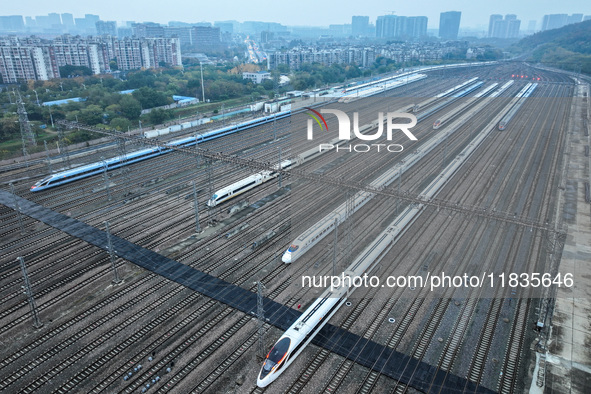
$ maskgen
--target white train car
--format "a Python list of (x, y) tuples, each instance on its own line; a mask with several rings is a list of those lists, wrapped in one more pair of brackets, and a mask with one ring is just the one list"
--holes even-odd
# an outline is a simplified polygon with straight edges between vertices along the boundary
[(214, 207), (249, 190), (250, 190), (266, 181), (270, 177), (268, 173), (257, 173), (215, 192), (213, 196), (208, 200), (207, 205), (210, 207)]

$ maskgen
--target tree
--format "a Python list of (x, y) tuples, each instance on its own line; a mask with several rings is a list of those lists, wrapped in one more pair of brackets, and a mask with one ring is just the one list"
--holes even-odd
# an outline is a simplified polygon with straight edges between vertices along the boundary
[(155, 125), (163, 123), (166, 120), (170, 118), (170, 111), (168, 111), (161, 109), (158, 108), (153, 110), (148, 114), (148, 118), (151, 123)]
[(133, 92), (132, 94), (135, 99), (138, 100), (141, 105), (144, 109), (152, 108), (168, 104), (168, 101), (165, 95), (161, 92), (149, 87), (141, 87)]
[(127, 119), (123, 117), (116, 117), (111, 120), (110, 125), (113, 128), (119, 131), (127, 131), (130, 126), (131, 128), (131, 122)]
[(362, 75), (361, 72), (361, 71), (358, 66), (354, 65), (351, 65), (346, 68), (346, 78), (350, 79), (359, 77)]
[(0, 139), (5, 140), (12, 138), (14, 138), (18, 136), (20, 132), (20, 127), (18, 123), (18, 117), (10, 115), (0, 118)]
[(91, 69), (85, 66), (80, 66), (67, 65), (59, 67), (60, 78), (67, 78), (77, 76), (89, 76), (94, 74)]
[(90, 105), (85, 108), (81, 110), (79, 115), (78, 120), (82, 123), (90, 125), (94, 125), (102, 123), (103, 117), (103, 111), (101, 107), (97, 105)]
[(285, 64), (281, 64), (277, 65), (277, 71), (280, 73), (286, 74), (289, 73), (290, 69), (289, 70), (289, 65)]
[(128, 119), (133, 121), (138, 119), (141, 114), (141, 107), (139, 102), (133, 97), (129, 95), (124, 95), (121, 99), (119, 103), (121, 110), (122, 115)]
[(109, 118), (113, 119), (117, 117), (121, 116), (122, 112), (121, 105), (117, 104), (111, 104), (113, 105), (109, 105), (104, 109), (107, 114)]

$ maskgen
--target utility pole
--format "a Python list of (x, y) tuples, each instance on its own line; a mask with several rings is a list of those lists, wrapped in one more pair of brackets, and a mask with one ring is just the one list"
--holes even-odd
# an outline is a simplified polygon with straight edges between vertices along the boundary
[[(279, 149), (279, 158), (278, 169), (281, 170), (282, 168), (281, 164), (282, 160), (281, 158), (282, 154), (282, 151), (280, 146)], [(282, 185), (282, 171), (279, 172), (278, 183), (278, 188), (281, 189)]]
[(343, 266), (347, 267), (352, 256), (353, 243), (354, 237), (353, 232), (355, 227), (353, 221), (354, 204), (355, 200), (356, 193), (351, 189), (347, 188), (346, 193), (346, 217), (345, 230), (346, 234), (344, 251), (343, 260)]
[(55, 128), (54, 123), (54, 122), (51, 110), (50, 108), (52, 107), (49, 107), (50, 120), (51, 122), (52, 128)]
[(201, 163), (201, 158), (198, 151), (199, 151), (199, 147), (198, 149), (199, 143), (198, 138), (199, 134), (197, 133), (196, 132), (194, 136), (195, 140), (195, 146), (196, 158), (197, 162), (196, 164), (198, 168)]
[(263, 295), (263, 291), (265, 288), (261, 281), (257, 281), (257, 309), (258, 331), (258, 357), (264, 360), (266, 350), (264, 334), (264, 314)]
[[(399, 169), (398, 178), (398, 188), (397, 192), (399, 196), (401, 192), (401, 179), (402, 175), (401, 168)], [(400, 200), (398, 197), (396, 200), (396, 215), (400, 214), (399, 213), (399, 208)]]
[(273, 119), (273, 132), (274, 136), (273, 140), (276, 141), (277, 139), (276, 121), (276, 114), (275, 112)]
[(336, 277), (336, 264), (337, 252), (338, 232), (338, 219), (334, 219), (335, 227), (334, 233), (335, 233), (334, 241), (333, 250), (332, 273), (332, 277)]
[(196, 229), (196, 233), (200, 233), (201, 232), (199, 218), (198, 201), (196, 187), (196, 183), (197, 182), (193, 181), (193, 187), (194, 207), (195, 213)]
[(43, 325), (39, 318), (36, 305), (33, 294), (30, 284), (26, 267), (23, 257), (18, 257), (18, 258), (23, 276), (24, 282), (24, 286), (22, 286), (27, 297), (34, 323), (34, 328), (41, 328)]
[(118, 272), (116, 266), (116, 257), (115, 252), (112, 245), (111, 235), (108, 221), (104, 221), (105, 227), (105, 231), (107, 236), (108, 250), (110, 258), (112, 271), (113, 271), (114, 279), (113, 277), (112, 283), (117, 284), (121, 282), (121, 280), (119, 277)]
[(111, 195), (110, 190), (109, 179), (107, 173), (107, 164), (103, 156), (101, 156), (101, 160), (103, 165), (103, 177), (108, 198), (108, 201), (111, 201)]
[[(208, 194), (210, 198), (214, 196), (213, 183), (213, 173), (212, 175), (213, 167), (213, 159), (207, 157), (206, 161), (207, 169), (206, 167), (207, 174), (208, 190)], [(213, 207), (208, 205), (209, 209), (208, 224), (213, 226), (215, 222), (216, 216), (217, 205)]]
[(204, 85), (203, 71), (202, 62), (200, 62), (201, 77), (201, 81), (202, 99), (203, 103), (205, 103)]

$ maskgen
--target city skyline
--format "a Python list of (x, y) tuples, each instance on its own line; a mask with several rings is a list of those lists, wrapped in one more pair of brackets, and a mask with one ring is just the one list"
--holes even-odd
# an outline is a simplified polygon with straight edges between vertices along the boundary
[(428, 16), (428, 29), (439, 29), (440, 13), (450, 11), (462, 11), (461, 28), (488, 29), (490, 14), (514, 14), (524, 21), (536, 20), (539, 24), (545, 14), (569, 14), (576, 13), (591, 14), (591, 4), (573, 0), (565, 0), (559, 3), (547, 1), (536, 1), (530, 0), (518, 3), (507, 0), (499, 0), (495, 2), (475, 3), (462, 0), (450, 0), (443, 3), (425, 0), (419, 0), (409, 4), (393, 4), (389, 1), (381, 0), (368, 0), (362, 3), (348, 0), (338, 2), (338, 8), (333, 0), (321, 2), (306, 0), (299, 1), (297, 5), (284, 5), (270, 8), (268, 2), (257, 0), (250, 1), (247, 8), (244, 2), (227, 1), (225, 7), (207, 7), (201, 2), (182, 0), (175, 2), (176, 7), (146, 6), (146, 1), (130, 0), (125, 3), (110, 1), (86, 3), (70, 0), (60, 0), (58, 4), (38, 0), (20, 1), (3, 5), (2, 15), (38, 16), (53, 13), (70, 13), (79, 18), (87, 14), (97, 14), (103, 20), (147, 22), (148, 21), (165, 24), (171, 21), (194, 22), (206, 21), (211, 22), (224, 20), (277, 22), (289, 26), (327, 26), (331, 24), (350, 24), (352, 15), (369, 16), (370, 23), (375, 23), (378, 16), (392, 14), (403, 16)]

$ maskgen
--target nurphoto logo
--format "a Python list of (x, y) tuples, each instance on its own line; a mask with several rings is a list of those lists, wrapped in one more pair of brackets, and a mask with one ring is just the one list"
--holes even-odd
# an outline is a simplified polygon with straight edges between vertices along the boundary
[[(384, 130), (384, 123), (386, 123), (386, 137), (388, 141), (392, 140), (394, 131), (399, 130), (403, 132), (409, 140), (416, 141), (417, 139), (409, 129), (415, 126), (417, 122), (415, 115), (407, 113), (402, 113), (390, 112), (386, 114), (386, 121), (384, 121), (384, 112), (379, 112), (377, 121), (372, 124), (378, 127), (374, 134), (365, 134), (360, 131), (359, 122), (359, 116), (358, 112), (353, 112), (353, 123), (346, 113), (340, 110), (332, 109), (321, 109), (320, 113), (310, 108), (306, 108), (313, 113), (307, 113), (312, 119), (308, 119), (307, 126), (307, 140), (313, 140), (314, 132), (313, 134), (314, 123), (314, 119), (319, 126), (321, 131), (328, 130), (327, 122), (322, 114), (331, 114), (337, 116), (338, 124), (339, 140), (344, 141), (356, 138), (363, 141), (374, 141), (382, 137)], [(342, 147), (333, 144), (325, 143), (319, 145), (319, 151), (328, 150), (336, 148), (337, 151), (348, 150), (346, 151), (366, 152), (375, 147), (379, 152), (381, 148), (385, 148), (390, 152), (402, 152), (403, 146), (399, 144), (392, 144), (388, 145), (384, 144), (358, 144), (354, 146)], [(409, 122), (397, 123), (402, 119), (406, 119), (410, 120)]]

